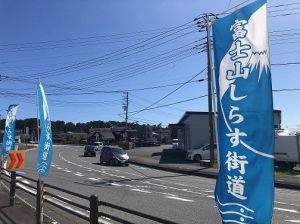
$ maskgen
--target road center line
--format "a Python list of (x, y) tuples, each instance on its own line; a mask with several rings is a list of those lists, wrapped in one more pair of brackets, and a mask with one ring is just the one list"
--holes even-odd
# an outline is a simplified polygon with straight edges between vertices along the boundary
[(165, 197), (167, 198), (177, 200), (187, 202), (194, 202), (194, 200), (186, 199), (178, 197), (168, 196)]

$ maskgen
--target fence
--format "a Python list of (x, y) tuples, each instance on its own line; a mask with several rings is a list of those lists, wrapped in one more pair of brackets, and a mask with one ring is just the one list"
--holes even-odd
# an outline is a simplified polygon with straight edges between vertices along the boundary
[[(44, 208), (44, 203), (47, 203), (73, 215), (87, 221), (91, 224), (98, 224), (100, 219), (107, 218), (115, 222), (125, 224), (133, 224), (135, 223), (116, 215), (109, 214), (108, 212), (98, 211), (103, 208), (109, 208), (119, 212), (125, 213), (129, 215), (144, 219), (145, 220), (152, 221), (159, 224), (177, 224), (177, 223), (163, 219), (116, 205), (103, 201), (99, 201), (97, 195), (91, 195), (90, 197), (83, 195), (45, 183), (40, 180), (36, 180), (17, 173), (13, 171), (11, 172), (1, 167), (0, 178), (0, 187), (3, 181), (10, 185), (10, 198), (9, 196), (11, 206), (14, 206), (15, 202), (15, 197), (16, 189), (19, 189), (24, 192), (36, 197), (36, 224), (43, 224)], [(60, 192), (85, 200), (89, 203), (89, 207), (69, 200), (50, 191), (50, 189)], [(76, 211), (68, 206), (66, 206), (58, 202), (63, 202), (88, 212), (89, 214), (83, 213), (85, 212)], [(21, 177), (32, 182), (36, 184), (36, 186), (23, 182), (17, 179), (17, 176)]]

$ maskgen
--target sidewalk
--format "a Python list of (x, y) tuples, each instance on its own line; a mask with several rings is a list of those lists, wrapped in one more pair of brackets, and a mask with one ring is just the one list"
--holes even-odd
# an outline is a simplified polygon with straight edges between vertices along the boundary
[[(23, 202), (17, 198), (16, 198), (14, 206), (10, 206), (9, 203), (9, 192), (2, 186), (1, 190), (0, 191), (0, 223), (3, 224), (34, 224), (36, 223), (35, 210), (27, 205)], [(44, 222), (45, 224), (49, 224), (52, 222), (45, 217), (44, 218)]]
[[(167, 145), (163, 146), (157, 147), (144, 147), (132, 149), (127, 151), (130, 158), (130, 163), (167, 171), (180, 173), (190, 175), (200, 176), (210, 178), (217, 178), (218, 174), (218, 170), (214, 168), (209, 168), (199, 165), (199, 163), (191, 161), (187, 161), (185, 158), (186, 153), (182, 150), (174, 149)], [(300, 171), (296, 171), (291, 175), (287, 175), (281, 174), (275, 176), (275, 186), (277, 187), (291, 189), (300, 190)]]

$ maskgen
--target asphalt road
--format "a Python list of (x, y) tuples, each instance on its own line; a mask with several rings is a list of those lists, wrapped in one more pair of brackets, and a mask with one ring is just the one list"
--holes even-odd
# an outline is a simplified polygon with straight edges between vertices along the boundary
[[(42, 180), (47, 183), (65, 189), (88, 196), (95, 194), (101, 200), (158, 217), (184, 224), (207, 224), (222, 223), (216, 207), (213, 195), (215, 180), (205, 178), (173, 173), (132, 165), (128, 167), (112, 167), (99, 165), (99, 154), (95, 157), (83, 157), (83, 147), (75, 146), (55, 146), (53, 157), (52, 166), (48, 177), (43, 177)], [(273, 222), (275, 224), (290, 223), (300, 223), (300, 196), (299, 191), (280, 189), (276, 189)], [(53, 218), (53, 223), (88, 223), (67, 213), (46, 204), (45, 207), (45, 214)], [(27, 152), (26, 159), (26, 166), (23, 175), (37, 179), (36, 164), (37, 151), (32, 149)], [(105, 208), (103, 210), (129, 220), (135, 223), (154, 223), (129, 215)], [(88, 206), (88, 201), (60, 192), (48, 188), (47, 190), (63, 197), (70, 201), (80, 203)], [(18, 190), (17, 193), (30, 204), (35, 205), (34, 199)], [(87, 211), (78, 209), (64, 202), (55, 201), (65, 207), (69, 207), (88, 215)], [(30, 181), (20, 178), (19, 180), (29, 184), (34, 184)], [(108, 219), (104, 219), (109, 223), (113, 223)]]

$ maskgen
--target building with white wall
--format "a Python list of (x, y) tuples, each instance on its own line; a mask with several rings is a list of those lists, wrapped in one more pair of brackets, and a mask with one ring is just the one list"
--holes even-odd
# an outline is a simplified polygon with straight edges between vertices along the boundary
[[(209, 143), (209, 119), (208, 112), (195, 112), (187, 111), (182, 117), (179, 121), (176, 126), (179, 127), (177, 133), (179, 148), (186, 150), (193, 148), (196, 148), (202, 145)], [(274, 129), (281, 129), (281, 110), (274, 110)]]

